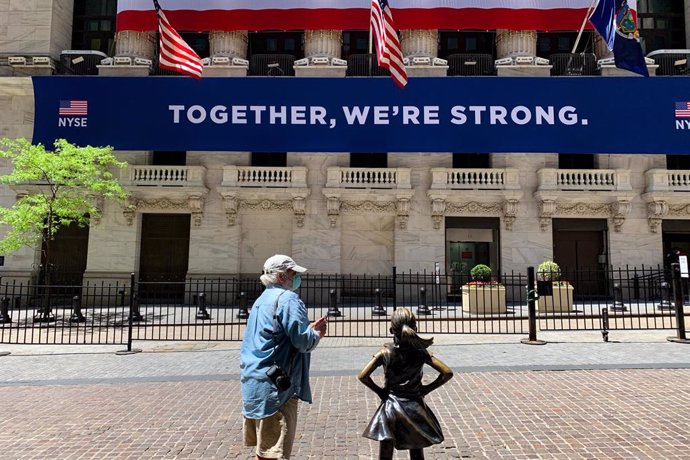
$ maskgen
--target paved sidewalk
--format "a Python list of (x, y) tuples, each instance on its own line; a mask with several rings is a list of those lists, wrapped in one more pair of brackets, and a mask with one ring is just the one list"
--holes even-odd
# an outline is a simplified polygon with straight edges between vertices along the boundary
[[(456, 371), (455, 378), (427, 399), (443, 424), (446, 442), (426, 450), (426, 459), (690, 459), (690, 345), (666, 342), (669, 331), (613, 332), (606, 344), (598, 333), (542, 333), (539, 337), (550, 342), (543, 347), (519, 344), (520, 336), (437, 336), (432, 351)], [(0, 459), (33, 458), (226, 458), (251, 459), (250, 450), (242, 446), (238, 373), (239, 343), (185, 343), (141, 342), (134, 344), (145, 352), (121, 357), (112, 353), (123, 347), (33, 347), (0, 345), (0, 350), (13, 352), (0, 360)], [(376, 397), (356, 380), (355, 375), (384, 341), (380, 339), (353, 339), (327, 338), (312, 356), (314, 405), (302, 404), (294, 459), (376, 459), (377, 444), (360, 436), (377, 405)]]

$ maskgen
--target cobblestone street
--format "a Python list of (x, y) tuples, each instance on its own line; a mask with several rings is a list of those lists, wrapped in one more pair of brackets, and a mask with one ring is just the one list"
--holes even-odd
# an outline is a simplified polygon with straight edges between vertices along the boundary
[[(427, 398), (443, 425), (446, 442), (425, 450), (427, 459), (461, 458), (480, 459), (690, 459), (690, 365), (687, 346), (660, 341), (612, 343), (550, 343), (541, 348), (511, 343), (483, 343), (481, 338), (474, 343), (435, 345), (432, 350), (454, 368), (456, 378)], [(251, 459), (251, 450), (242, 446), (237, 353), (237, 344), (216, 348), (197, 349), (191, 344), (163, 344), (136, 355), (120, 356), (101, 350), (84, 354), (89, 348), (62, 348), (49, 354), (14, 349), (12, 355), (0, 358), (3, 379), (0, 385), (0, 459), (203, 458)], [(337, 341), (314, 352), (313, 377), (314, 405), (302, 404), (293, 459), (376, 459), (378, 444), (360, 436), (377, 405), (377, 398), (355, 379), (355, 372), (377, 348), (371, 343)], [(408, 458), (398, 452), (396, 459)]]

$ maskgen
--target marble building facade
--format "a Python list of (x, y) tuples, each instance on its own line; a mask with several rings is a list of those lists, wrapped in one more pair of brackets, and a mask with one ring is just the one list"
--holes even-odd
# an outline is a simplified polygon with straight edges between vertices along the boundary
[[(554, 256), (554, 219), (592, 219), (606, 222), (606, 263), (614, 267), (664, 264), (663, 222), (690, 220), (690, 186), (677, 178), (688, 172), (668, 170), (664, 152), (653, 154), (595, 154), (595, 169), (559, 170), (558, 153), (491, 153), (490, 168), (454, 169), (452, 152), (388, 153), (386, 168), (350, 168), (350, 153), (316, 153), (288, 152), (286, 167), (251, 166), (251, 152), (187, 152), (185, 166), (151, 166), (151, 151), (118, 151), (116, 156), (130, 164), (120, 175), (132, 196), (124, 206), (104, 202), (102, 219), (90, 225), (85, 280), (127, 279), (129, 273), (139, 271), (142, 215), (149, 213), (190, 214), (188, 277), (258, 273), (264, 260), (274, 253), (287, 253), (316, 273), (389, 274), (394, 266), (399, 271), (432, 271), (436, 265), (449, 269), (448, 242), (453, 229), (446, 224), (451, 219), (493, 218), (499, 231), (494, 268), (504, 272), (520, 272)], [(0, 2), (0, 53), (58, 58), (61, 50), (70, 48), (72, 6), (69, 0), (47, 2)], [(52, 61), (46, 64), (0, 67), (0, 137), (31, 137), (35, 109), (30, 75), (50, 74), (54, 69)], [(535, 61), (536, 31), (497, 31), (497, 58), (512, 58), (511, 64), (496, 67), (499, 76), (549, 76), (550, 65)], [(305, 31), (305, 63), (294, 68), (297, 76), (345, 77), (345, 68), (340, 61), (342, 31)], [(230, 58), (205, 68), (205, 77), (243, 77), (247, 71), (247, 32), (210, 32), (211, 56)], [(414, 30), (401, 33), (403, 54), (410, 59), (408, 74), (413, 78), (446, 75), (448, 67), (435, 58), (438, 31)], [(117, 34), (115, 56), (153, 59), (155, 37), (149, 33), (122, 31)], [(38, 250), (27, 248), (5, 258), (2, 279), (26, 278), (40, 261)], [(147, 79), (148, 67), (135, 65), (103, 66), (100, 75), (132, 75)], [(0, 203), (11, 207), (18, 190), (1, 187)], [(171, 187), (159, 178), (172, 171), (185, 179)], [(626, 76), (626, 72), (604, 65), (603, 76)], [(686, 25), (690, 23), (690, 0), (685, 2)], [(362, 187), (352, 188), (352, 180), (361, 181), (365, 177)], [(608, 57), (599, 44), (597, 58)]]

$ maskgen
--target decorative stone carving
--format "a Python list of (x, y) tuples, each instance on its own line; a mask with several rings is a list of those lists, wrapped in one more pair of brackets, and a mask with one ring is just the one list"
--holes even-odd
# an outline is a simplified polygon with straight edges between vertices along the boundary
[(433, 58), (437, 56), (438, 44), (438, 30), (416, 30), (404, 30), (400, 31), (402, 52), (404, 57), (428, 57)]
[(682, 204), (680, 205), (669, 205), (668, 215), (674, 217), (686, 217), (690, 216), (690, 204)]
[(101, 222), (101, 218), (102, 214), (105, 204), (105, 198), (102, 196), (96, 196), (92, 195), (88, 198), (93, 201), (93, 205), (97, 210), (97, 214), (96, 214), (90, 218), (90, 225), (99, 225)]
[(116, 33), (116, 50), (115, 55), (118, 56), (138, 57), (148, 59), (153, 59), (155, 51), (155, 42), (154, 33), (150, 32), (143, 32), (127, 30)]
[(550, 226), (552, 217), (556, 211), (557, 206), (555, 200), (545, 199), (539, 202), (539, 217), (540, 227), (541, 231), (547, 231)]
[(365, 201), (345, 201), (341, 203), (341, 212), (356, 213), (394, 213), (396, 208), (395, 202), (376, 202), (367, 200)]
[(434, 229), (440, 229), (444, 219), (446, 208), (446, 201), (442, 199), (432, 199), (432, 217)]
[(151, 209), (161, 211), (189, 211), (192, 216), (192, 220), (195, 226), (200, 226), (203, 218), (203, 214), (205, 198), (205, 194), (191, 194), (185, 199), (179, 200), (175, 200), (167, 198), (161, 198), (147, 199), (131, 197), (123, 210), (123, 214), (127, 221), (127, 225), (132, 225), (134, 220), (135, 213), (140, 210)]
[(647, 204), (648, 222), (651, 233), (657, 233), (664, 216), (666, 216), (669, 212), (669, 208), (668, 204), (664, 201), (652, 201)]
[(406, 198), (399, 198), (396, 203), (396, 211), (399, 227), (402, 230), (406, 230), (409, 217), (410, 205), (410, 199)]
[(288, 210), (292, 210), (292, 201), (288, 200), (273, 200), (269, 199), (255, 200), (243, 200), (239, 200), (239, 208), (247, 210), (275, 211)]
[(336, 197), (327, 197), (327, 210), (329, 218), (331, 228), (335, 228), (338, 217), (340, 213), (341, 201)]
[(503, 204), (503, 210), (505, 225), (505, 229), (508, 231), (512, 231), (514, 222), (516, 218), (519, 207), (519, 200), (515, 199), (508, 199)]
[(572, 203), (561, 203), (557, 203), (556, 212), (559, 215), (569, 216), (572, 215), (600, 215), (609, 216), (611, 213), (611, 207), (609, 203), (586, 203), (582, 202)]
[(221, 56), (232, 58), (236, 57), (238, 58), (245, 59), (247, 55), (248, 43), (248, 32), (243, 31), (211, 31), (209, 34), (209, 40), (210, 54), (212, 57)]
[(613, 216), (614, 232), (620, 232), (626, 217), (630, 212), (631, 208), (631, 203), (627, 200), (619, 200), (610, 204), (610, 211)]
[(221, 194), (226, 215), (228, 222), (228, 227), (231, 227), (235, 225), (237, 216), (238, 208), (238, 202), (236, 194)]
[(305, 30), (304, 35), (305, 58), (317, 57), (340, 58), (342, 46), (342, 31), (338, 30)]
[(296, 219), (297, 227), (301, 229), (304, 225), (304, 221), (306, 210), (306, 201), (305, 197), (299, 196), (293, 198), (292, 203), (293, 211)]

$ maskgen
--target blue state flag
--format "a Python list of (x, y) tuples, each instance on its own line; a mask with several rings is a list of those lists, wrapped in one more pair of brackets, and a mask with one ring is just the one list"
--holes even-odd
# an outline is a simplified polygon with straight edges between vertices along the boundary
[(639, 40), (639, 33), (634, 16), (626, 0), (600, 0), (589, 19), (595, 28), (607, 43), (609, 49), (613, 51), (616, 67), (628, 70), (644, 76), (649, 76), (645, 60)]

